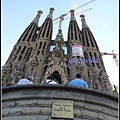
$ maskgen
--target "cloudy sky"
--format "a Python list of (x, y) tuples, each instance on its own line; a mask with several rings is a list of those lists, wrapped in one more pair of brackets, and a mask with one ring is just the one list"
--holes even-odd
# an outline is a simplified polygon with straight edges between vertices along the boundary
[[(39, 27), (43, 23), (49, 12), (49, 7), (54, 7), (55, 10), (53, 14), (53, 19), (57, 18), (58, 17), (62, 14), (68, 13), (70, 10), (80, 6), (92, 0), (59, 0), (60, 1), (54, 0), (6, 0), (2, 0), (2, 7), (1, 11), (2, 15), (2, 23), (1, 21), (2, 27), (1, 31), (2, 30), (1, 52), (1, 66), (3, 66), (7, 60), (13, 48), (20, 36), (26, 28), (35, 17), (37, 13), (38, 10), (42, 10), (43, 12), (39, 21)], [(82, 13), (85, 15), (86, 22), (94, 36), (96, 40), (101, 52), (106, 52), (111, 53), (113, 49), (115, 53), (119, 54), (118, 50), (119, 48), (118, 42), (119, 40), (119, 36), (118, 31), (119, 27), (118, 18), (119, 20), (118, 9), (119, 5), (118, 0), (93, 0), (94, 1), (90, 3), (75, 10), (76, 18), (78, 24), (81, 30), (81, 25), (80, 12), (89, 9), (91, 9), (87, 11)], [(116, 65), (113, 59), (113, 56), (107, 56), (107, 55), (102, 57), (111, 83), (117, 85), (115, 86), (119, 86), (119, 70)], [(70, 14), (66, 14), (68, 15), (64, 18), (69, 18), (62, 22), (62, 31), (64, 38), (65, 42), (67, 39), (67, 35), (68, 27), (70, 19), (69, 20)], [(58, 23), (59, 19), (54, 22), (53, 33), (52, 39), (55, 39), (59, 25)]]

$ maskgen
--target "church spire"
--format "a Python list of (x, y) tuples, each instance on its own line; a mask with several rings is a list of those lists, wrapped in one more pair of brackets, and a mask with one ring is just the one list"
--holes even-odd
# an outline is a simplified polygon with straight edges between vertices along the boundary
[[(12, 51), (7, 61), (7, 62), (12, 61), (19, 61), (24, 58), (26, 58), (26, 60), (28, 60), (30, 56), (31, 50), (32, 52), (32, 48), (28, 48), (31, 47), (27, 45), (29, 44), (30, 46), (31, 42), (35, 41), (36, 36), (38, 28), (38, 23), (40, 16), (42, 13), (42, 12), (43, 11), (39, 10), (35, 18), (24, 31), (17, 42)], [(24, 53), (26, 54), (24, 57)], [(30, 52), (28, 52), (29, 50)]]
[(92, 47), (98, 50), (99, 52), (99, 49), (95, 39), (92, 33), (87, 24), (85, 20), (85, 15), (81, 14), (80, 17), (81, 17), (82, 25), (82, 30), (83, 42), (83, 46), (90, 47)]
[(62, 34), (62, 30), (60, 29), (59, 28), (58, 33), (56, 36), (55, 42), (60, 41), (60, 42), (64, 42), (64, 39)]
[(92, 62), (93, 67), (96, 67), (98, 69), (104, 69), (102, 70), (106, 71), (105, 68), (102, 58), (101, 54), (100, 53), (99, 48), (95, 39), (92, 33), (85, 20), (85, 15), (81, 14), (80, 17), (81, 17), (82, 25), (82, 36), (83, 40), (82, 38), (83, 47), (87, 49), (88, 50), (84, 50), (84, 55), (85, 59), (91, 58), (95, 58), (94, 57), (98, 59), (98, 62), (94, 63), (96, 62)]
[(35, 23), (38, 24), (40, 16), (42, 16), (40, 15), (44, 13), (40, 10), (39, 9), (38, 13), (35, 18), (31, 23)]
[[(69, 21), (68, 35), (68, 39), (67, 37), (68, 41), (68, 45), (67, 50), (69, 59), (76, 58), (77, 57), (81, 58), (83, 55), (81, 53), (83, 52), (80, 53), (80, 55), (78, 51), (81, 50), (82, 46), (82, 37), (80, 29), (75, 18), (74, 13), (75, 11), (74, 10), (70, 10), (71, 14), (70, 23)], [(71, 68), (70, 73), (70, 79), (74, 79), (75, 75), (77, 72), (76, 68), (76, 64), (72, 64), (71, 66), (70, 64), (70, 70)], [(75, 48), (76, 49), (76, 46), (78, 48), (76, 52)]]
[(82, 45), (82, 39), (81, 41), (82, 37), (81, 32), (78, 25), (74, 15), (75, 10), (74, 12), (73, 8), (71, 11), (70, 9), (71, 15), (68, 31), (68, 52), (71, 57), (72, 55), (72, 45), (76, 44), (81, 45)]
[(54, 10), (53, 6), (51, 9), (50, 7), (50, 11), (48, 16), (46, 17), (52, 19), (52, 15)]
[(70, 21), (76, 21), (74, 14), (75, 11), (73, 9), (69, 11), (71, 12), (71, 17)]
[(35, 40), (38, 27), (38, 25), (39, 19), (41, 15), (43, 12), (40, 10), (39, 10), (36, 16), (32, 22), (30, 24), (25, 30), (21, 36), (20, 37), (18, 41), (18, 42), (23, 41), (34, 41)]
[(60, 28), (58, 31), (58, 35), (57, 33), (56, 38), (54, 42), (55, 42), (55, 50), (58, 51), (63, 51), (62, 46), (63, 42), (64, 44), (64, 39), (62, 34), (62, 30)]
[(89, 28), (85, 20), (85, 15), (81, 14), (80, 17), (81, 17), (82, 25), (82, 29), (87, 28)]
[(53, 13), (54, 9), (55, 8), (50, 8), (50, 11), (44, 22), (40, 28), (39, 32), (38, 33), (37, 38), (43, 38), (41, 37), (47, 38), (51, 40), (52, 38), (53, 25), (52, 18)]

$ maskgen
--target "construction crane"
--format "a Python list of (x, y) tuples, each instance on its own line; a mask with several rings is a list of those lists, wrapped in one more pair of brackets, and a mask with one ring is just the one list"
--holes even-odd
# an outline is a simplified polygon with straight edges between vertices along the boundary
[[(63, 21), (65, 16), (67, 16), (70, 12), (70, 11), (66, 13), (61, 15), (53, 20), (54, 21), (58, 20), (59, 18), (59, 29), (61, 29), (62, 21)], [(74, 11), (89, 4), (94, 1), (96, 0), (92, 0), (82, 5), (77, 7), (74, 9), (73, 8)], [(91, 9), (91, 8), (90, 7), (90, 9)]]
[(114, 54), (114, 50), (112, 50), (112, 53), (104, 52), (100, 53), (103, 55), (113, 55), (113, 58), (116, 64), (116, 65), (118, 68), (119, 70), (118, 58), (117, 60), (117, 55), (120, 55), (115, 53)]
[[(60, 21), (53, 23), (55, 24), (59, 23), (59, 29), (61, 29), (62, 25), (62, 21), (65, 20), (66, 20), (71, 17), (64, 18), (66, 19), (64, 19), (61, 15), (60, 17)], [(88, 11), (92, 9), (93, 8), (89, 8), (89, 9), (84, 10), (78, 13), (74, 14), (75, 16), (81, 13), (87, 12)]]

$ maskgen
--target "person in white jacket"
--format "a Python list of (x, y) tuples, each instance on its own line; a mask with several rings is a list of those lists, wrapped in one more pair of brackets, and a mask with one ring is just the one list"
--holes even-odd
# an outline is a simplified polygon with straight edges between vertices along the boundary
[(34, 77), (32, 76), (28, 76), (27, 78), (21, 79), (20, 80), (17, 84), (18, 85), (29, 84), (33, 84)]
[[(45, 84), (59, 84), (54, 80), (53, 80), (51, 76), (48, 76), (46, 79), (46, 83)], [(44, 84), (44, 82), (43, 80), (41, 83)]]

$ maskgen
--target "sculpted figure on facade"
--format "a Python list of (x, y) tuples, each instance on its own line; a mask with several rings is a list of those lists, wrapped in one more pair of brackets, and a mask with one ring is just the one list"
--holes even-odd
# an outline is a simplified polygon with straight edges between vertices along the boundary
[(53, 54), (53, 56), (48, 58), (48, 62), (49, 60), (48, 65), (46, 72), (45, 73), (45, 77), (43, 78), (45, 78), (50, 75), (53, 75), (51, 74), (55, 71), (58, 71), (60, 76), (61, 76), (63, 83), (66, 83), (67, 81), (66, 76), (67, 72), (66, 74), (67, 70), (65, 69), (68, 69), (64, 67), (68, 66), (64, 64), (66, 64), (63, 59), (60, 59), (62, 58), (55, 55), (57, 54)]
[(39, 64), (37, 56), (34, 57), (33, 56), (27, 64), (26, 67), (26, 76), (29, 75), (34, 75), (34, 70), (38, 65)]
[(82, 77), (81, 79), (86, 80), (84, 81), (88, 82), (88, 78), (86, 65), (85, 62), (79, 62), (81, 63), (78, 62), (76, 66), (77, 72), (78, 73), (80, 73)]
[(31, 75), (34, 76), (34, 83), (40, 83), (40, 82), (42, 79), (42, 75), (44, 70), (42, 69), (45, 69), (41, 67), (41, 64), (43, 64), (42, 58), (39, 56), (33, 56), (26, 65), (26, 71), (25, 76)]
[(99, 71), (97, 69), (93, 71), (95, 72), (92, 74), (94, 74), (93, 79), (94, 80), (93, 83), (93, 88), (95, 89), (99, 89), (100, 91), (101, 87), (100, 82), (98, 78)]
[(67, 64), (67, 59), (68, 58), (64, 57), (61, 62), (61, 66), (64, 70), (66, 77), (68, 78), (69, 75), (68, 74), (67, 68), (69, 68), (70, 70), (70, 68)]
[(12, 62), (11, 61), (7, 63), (2, 67), (2, 86), (5, 86), (6, 83), (10, 83), (11, 81), (10, 82), (10, 77), (12, 70)]
[(39, 64), (37, 56), (36, 56), (30, 61), (31, 65), (31, 75), (33, 75), (34, 70), (38, 65)]
[(56, 49), (59, 51), (63, 50), (62, 49), (62, 45), (58, 43), (56, 43)]
[(20, 67), (18, 63), (13, 69), (12, 72), (10, 79), (11, 79), (11, 84), (16, 84), (23, 76), (22, 77), (21, 65)]
[(91, 64), (93, 63), (89, 63), (88, 73), (89, 75), (89, 84), (90, 88), (96, 89), (100, 89), (101, 87), (100, 88), (100, 83), (98, 79), (98, 77), (99, 71)]
[(21, 67), (21, 71), (25, 72), (24, 71), (26, 63), (25, 59), (23, 58), (22, 58), (19, 63)]
[(62, 78), (63, 84), (68, 84), (69, 81), (67, 80), (68, 78), (68, 73), (67, 68), (68, 66), (66, 62), (67, 62), (67, 59), (66, 58), (62, 58), (60, 64), (61, 64), (62, 72)]
[(99, 78), (101, 85), (103, 91), (110, 91), (112, 87), (111, 86), (108, 80), (108, 77), (107, 73), (103, 70), (101, 70), (99, 74)]
[(79, 72), (81, 76), (81, 79), (85, 79), (84, 72), (84, 66), (81, 62), (79, 65), (76, 65), (77, 72)]

